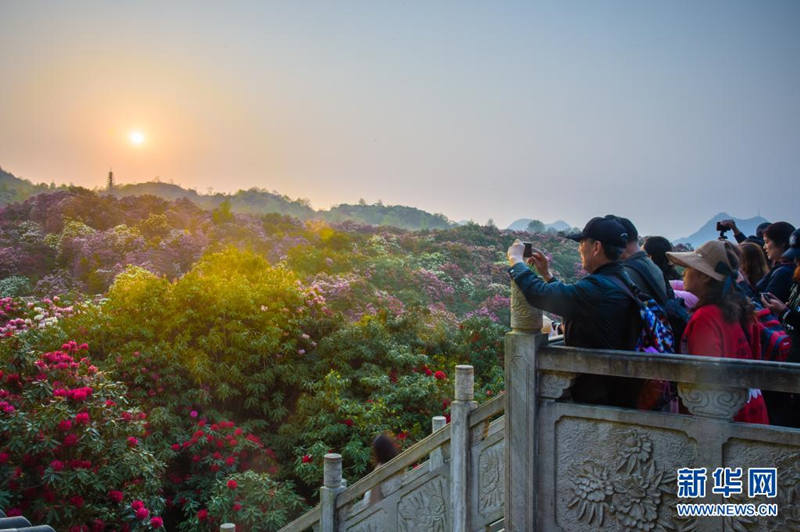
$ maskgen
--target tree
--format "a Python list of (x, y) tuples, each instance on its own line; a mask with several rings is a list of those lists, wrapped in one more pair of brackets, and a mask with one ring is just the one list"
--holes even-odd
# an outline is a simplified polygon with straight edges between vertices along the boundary
[(530, 221), (525, 232), (532, 233), (541, 233), (545, 232), (546, 228), (544, 223), (539, 220), (535, 219)]

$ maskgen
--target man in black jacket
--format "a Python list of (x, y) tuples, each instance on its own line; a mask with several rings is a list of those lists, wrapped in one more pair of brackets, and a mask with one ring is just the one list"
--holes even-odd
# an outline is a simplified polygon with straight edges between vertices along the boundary
[(524, 246), (518, 240), (508, 249), (509, 273), (531, 305), (563, 317), (565, 321), (565, 344), (572, 346), (611, 349), (630, 349), (632, 345), (630, 335), (631, 315), (633, 304), (629, 297), (613, 279), (622, 275), (623, 269), (618, 261), (625, 245), (625, 230), (613, 216), (592, 218), (582, 232), (567, 237), (579, 242), (579, 250), (583, 268), (591, 274), (572, 285), (558, 281), (550, 274), (547, 259), (536, 250), (530, 258), (539, 275), (526, 266), (523, 256)]
[[(530, 259), (539, 274), (535, 274), (525, 263), (523, 258), (524, 246), (518, 239), (508, 248), (509, 274), (532, 306), (563, 316), (565, 323), (565, 343), (570, 346), (609, 349), (632, 349), (638, 329), (638, 309), (615, 279), (623, 275), (623, 268), (618, 261), (626, 242), (625, 230), (613, 216), (595, 217), (587, 223), (582, 232), (568, 237), (578, 242), (582, 265), (589, 275), (572, 285), (558, 281), (550, 274), (547, 259), (536, 250)], [(594, 376), (585, 376), (573, 385), (573, 398), (579, 402), (602, 403), (624, 406), (632, 406), (634, 390), (617, 379), (605, 379)]]

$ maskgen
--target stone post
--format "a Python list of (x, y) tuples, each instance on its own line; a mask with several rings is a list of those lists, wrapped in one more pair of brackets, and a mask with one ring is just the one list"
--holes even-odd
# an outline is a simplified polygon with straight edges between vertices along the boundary
[(512, 279), (511, 286), (511, 313), (510, 322), (512, 330), (531, 333), (540, 333), (543, 326), (543, 318), (542, 311), (530, 305), (525, 298), (524, 295), (515, 282)]
[[(443, 465), (444, 461), (443, 450), (441, 446), (431, 452), (429, 458), (429, 470), (434, 471)], [(432, 419), (432, 433), (437, 431), (446, 426), (446, 418), (443, 416), (434, 416)]]
[(220, 525), (220, 532), (235, 532), (236, 530), (236, 525), (232, 523), (224, 523)]
[(324, 485), (320, 489), (320, 505), (321, 509), (320, 528), (320, 532), (334, 532), (336, 529), (336, 497), (340, 490), (342, 485), (342, 458), (340, 454), (329, 453), (324, 456)]
[(537, 495), (534, 488), (536, 445), (535, 425), (536, 421), (536, 380), (535, 355), (537, 348), (547, 343), (547, 335), (540, 333), (542, 326), (542, 312), (528, 304), (516, 283), (511, 281), (511, 321), (512, 331), (505, 337), (505, 426), (504, 465), (505, 469), (504, 512), (504, 530), (515, 532), (527, 532), (536, 529), (536, 513)]
[(471, 530), (469, 521), (470, 511), (468, 506), (469, 492), (470, 437), (469, 414), (477, 405), (473, 400), (474, 394), (474, 371), (472, 366), (459, 364), (456, 368), (455, 385), (455, 397), (451, 405), (451, 439), (450, 454), (451, 488), (451, 503), (453, 524), (452, 528), (453, 532), (467, 532)]

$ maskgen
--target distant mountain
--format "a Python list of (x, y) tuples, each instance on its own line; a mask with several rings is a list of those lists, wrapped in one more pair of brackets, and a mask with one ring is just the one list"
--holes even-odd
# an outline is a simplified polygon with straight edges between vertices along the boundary
[(36, 185), (27, 180), (16, 177), (11, 173), (7, 172), (0, 167), (0, 207), (12, 203), (22, 201), (33, 195), (46, 191), (51, 189), (46, 185), (42, 184)]
[(431, 214), (416, 208), (404, 206), (386, 206), (380, 203), (371, 205), (365, 204), (341, 204), (330, 209), (317, 211), (311, 208), (306, 200), (293, 200), (286, 196), (256, 188), (241, 190), (231, 195), (220, 194), (204, 195), (176, 185), (156, 182), (116, 186), (113, 194), (120, 196), (151, 194), (169, 200), (181, 199), (185, 197), (203, 209), (214, 209), (227, 199), (233, 212), (247, 214), (278, 213), (295, 217), (302, 220), (321, 219), (331, 223), (350, 221), (368, 225), (383, 226), (390, 226), (411, 230), (434, 229), (445, 229), (453, 225), (447, 218), (440, 214)]
[[(551, 232), (566, 231), (571, 230), (571, 226), (562, 220), (559, 220), (550, 224), (545, 224), (545, 231)], [(507, 229), (513, 231), (526, 231), (528, 226), (533, 219), (523, 218), (514, 221), (509, 225)]]
[[(331, 223), (350, 221), (366, 225), (383, 226), (392, 226), (408, 230), (445, 229), (456, 225), (441, 214), (432, 214), (416, 208), (407, 206), (359, 203), (354, 205), (342, 204), (327, 210), (314, 210), (305, 199), (292, 199), (287, 196), (257, 188), (239, 191), (234, 194), (200, 194), (195, 190), (168, 183), (156, 182), (147, 182), (134, 184), (116, 185), (110, 193), (118, 197), (152, 195), (169, 201), (186, 198), (202, 209), (213, 210), (227, 200), (233, 213), (256, 214), (277, 213), (292, 216), (301, 220), (321, 219)], [(27, 180), (18, 178), (0, 167), (0, 207), (6, 204), (23, 201), (34, 195), (51, 190), (68, 188), (34, 184)], [(100, 194), (106, 191), (97, 189)]]
[(288, 197), (256, 188), (241, 190), (232, 195), (228, 195), (220, 193), (207, 195), (199, 194), (193, 189), (185, 189), (177, 185), (158, 182), (148, 182), (144, 183), (121, 185), (114, 187), (113, 194), (118, 197), (142, 195), (149, 194), (168, 200), (187, 198), (201, 208), (209, 210), (216, 208), (225, 200), (229, 200), (231, 210), (238, 213), (249, 214), (279, 213), (293, 216), (302, 220), (313, 218), (317, 213), (303, 200), (293, 200)]
[(336, 222), (353, 221), (370, 225), (391, 226), (411, 230), (434, 229), (446, 229), (456, 225), (441, 214), (432, 214), (416, 208), (404, 206), (387, 206), (380, 203), (372, 205), (360, 204), (343, 204), (333, 207), (328, 211), (319, 211), (320, 215), (327, 221), (332, 223)]
[[(736, 223), (737, 227), (747, 236), (755, 234), (757, 226), (762, 223), (767, 222), (767, 220), (760, 216), (744, 219), (740, 219), (723, 212), (717, 214), (707, 221), (698, 231), (687, 237), (676, 240), (674, 244), (687, 243), (696, 248), (709, 240), (713, 240), (719, 238), (719, 233), (716, 229), (716, 223), (721, 220), (728, 219), (733, 219)], [(726, 235), (733, 240), (733, 234), (729, 231)]]

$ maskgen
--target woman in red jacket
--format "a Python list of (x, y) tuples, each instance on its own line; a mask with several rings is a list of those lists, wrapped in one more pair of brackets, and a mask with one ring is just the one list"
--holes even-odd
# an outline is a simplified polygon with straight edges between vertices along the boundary
[[(685, 330), (681, 343), (681, 353), (729, 358), (756, 359), (760, 357), (760, 342), (752, 305), (736, 286), (736, 278), (739, 266), (738, 254), (733, 244), (727, 241), (716, 240), (705, 243), (694, 252), (670, 252), (666, 255), (674, 263), (684, 267), (684, 289), (698, 296), (699, 300)], [(748, 401), (735, 417), (735, 421), (768, 424), (767, 408), (759, 389), (751, 389)]]

